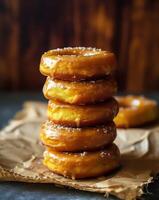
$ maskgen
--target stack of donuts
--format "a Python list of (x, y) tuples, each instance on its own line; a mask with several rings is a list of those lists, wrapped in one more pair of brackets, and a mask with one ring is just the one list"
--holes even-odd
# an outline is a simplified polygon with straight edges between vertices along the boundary
[(116, 83), (112, 76), (115, 69), (116, 62), (114, 54), (100, 49), (76, 47), (77, 48), (67, 48), (51, 50), (43, 54), (41, 59), (40, 68), (41, 73), (47, 77), (43, 90), (44, 96), (49, 99), (48, 106), (48, 120), (41, 126), (40, 137), (42, 142), (46, 147), (43, 162), (45, 166), (55, 173), (74, 179), (100, 176), (108, 173), (119, 166), (120, 154), (118, 147), (113, 142), (116, 137), (116, 128), (113, 119), (118, 114), (118, 102), (112, 97), (116, 92), (117, 88)]

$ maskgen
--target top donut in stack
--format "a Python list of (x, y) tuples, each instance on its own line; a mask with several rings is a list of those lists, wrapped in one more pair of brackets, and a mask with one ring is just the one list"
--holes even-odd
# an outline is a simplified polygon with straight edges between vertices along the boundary
[[(51, 50), (43, 54), (40, 65), (40, 72), (48, 77), (43, 88), (43, 92), (46, 98), (49, 99), (48, 108), (48, 121), (43, 124), (40, 135), (43, 143), (48, 146), (44, 158), (44, 164), (48, 166), (54, 172), (68, 176), (72, 176), (82, 178), (100, 175), (119, 165), (119, 149), (112, 143), (116, 136), (116, 128), (113, 121), (118, 112), (118, 105), (116, 101), (112, 96), (116, 93), (117, 87), (115, 80), (112, 77), (115, 69), (116, 63), (115, 57), (113, 53), (92, 48), (83, 48), (68, 48)], [(100, 169), (98, 171), (94, 172), (87, 169), (87, 173), (83, 168), (80, 172), (78, 165), (78, 171), (75, 163), (73, 163), (74, 169), (71, 174), (72, 169), (66, 167), (64, 163), (60, 163), (55, 166), (57, 162), (52, 163), (49, 159), (58, 158), (65, 161), (66, 154), (63, 152), (69, 152), (71, 157), (72, 156), (77, 153), (76, 158), (78, 157), (78, 152), (83, 152), (85, 151), (92, 156), (92, 154), (88, 152), (93, 150), (95, 158), (99, 158), (102, 155), (99, 163), (96, 162), (92, 163), (92, 167)], [(108, 158), (108, 154), (112, 154), (110, 162), (107, 166), (103, 166)], [(63, 170), (59, 166), (65, 166)], [(75, 162), (70, 159), (68, 162)], [(83, 162), (79, 155), (79, 160)], [(102, 153), (106, 151), (108, 153)]]

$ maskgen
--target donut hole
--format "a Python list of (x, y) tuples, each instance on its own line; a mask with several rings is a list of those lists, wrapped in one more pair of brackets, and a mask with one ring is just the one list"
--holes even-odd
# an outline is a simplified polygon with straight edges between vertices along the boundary
[(117, 99), (119, 106), (120, 109), (127, 109), (128, 107), (128, 110), (131, 106), (132, 108), (131, 103), (131, 102)]
[(79, 52), (75, 51), (71, 51), (66, 50), (62, 51), (58, 51), (57, 54), (57, 55), (66, 56), (79, 56), (80, 55)]
[(101, 53), (101, 50), (100, 49), (86, 48), (74, 48), (76, 49), (71, 48), (68, 48), (64, 49), (59, 49), (51, 51), (50, 50), (50, 55), (53, 54), (51, 55), (64, 56), (77, 56), (75, 57), (82, 56), (91, 56), (96, 55)]
[(131, 106), (127, 104), (122, 102), (123, 103), (119, 103), (119, 107), (123, 109), (125, 108), (129, 108)]
[(129, 107), (134, 108), (135, 108), (141, 105), (141, 100), (137, 99), (124, 99), (126, 100), (122, 99), (124, 100), (118, 100), (119, 106), (121, 109), (131, 108)]

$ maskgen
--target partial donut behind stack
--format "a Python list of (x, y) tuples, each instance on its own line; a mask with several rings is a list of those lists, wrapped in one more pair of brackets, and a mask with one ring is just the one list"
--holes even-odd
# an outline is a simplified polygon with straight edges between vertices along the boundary
[(84, 178), (100, 176), (113, 170), (119, 166), (120, 162), (120, 153), (118, 147), (113, 142), (116, 137), (116, 128), (113, 120), (118, 112), (118, 102), (111, 96), (115, 95), (117, 88), (115, 80), (112, 78), (115, 69), (116, 63), (115, 57), (113, 53), (92, 48), (80, 48), (68, 48), (52, 50), (45, 53), (44, 54), (41, 59), (40, 68), (41, 73), (48, 76), (43, 89), (44, 96), (49, 99), (48, 108), (48, 120), (41, 126), (40, 136), (42, 143), (46, 146), (46, 150), (44, 153), (44, 165), (54, 172), (70, 178)]
[(125, 128), (136, 127), (147, 124), (156, 120), (158, 116), (158, 106), (156, 101), (152, 100), (142, 96), (128, 95), (126, 96), (120, 96), (116, 97), (120, 107), (118, 115), (115, 117), (114, 121), (117, 127), (120, 128)]

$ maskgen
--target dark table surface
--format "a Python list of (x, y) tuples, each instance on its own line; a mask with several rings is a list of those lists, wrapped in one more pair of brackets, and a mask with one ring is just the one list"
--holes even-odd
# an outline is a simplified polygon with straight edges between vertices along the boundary
[[(0, 182), (0, 200), (56, 200), (103, 200), (105, 199), (103, 195), (101, 194), (86, 192), (76, 190), (72, 189), (64, 188), (57, 187), (52, 184), (33, 184), (27, 183), (5, 182)], [(21, 109), (24, 101), (32, 100), (45, 101), (41, 93), (0, 93), (0, 128), (3, 128), (7, 123), (14, 115), (17, 111)], [(144, 195), (139, 199), (146, 200), (159, 200), (159, 183), (158, 178), (156, 178), (153, 183), (149, 184), (149, 186), (145, 187), (145, 195)], [(159, 103), (159, 93), (155, 93), (151, 94), (147, 94), (148, 97), (156, 99)], [(117, 198), (110, 196), (107, 200), (116, 200)]]

